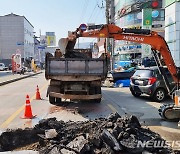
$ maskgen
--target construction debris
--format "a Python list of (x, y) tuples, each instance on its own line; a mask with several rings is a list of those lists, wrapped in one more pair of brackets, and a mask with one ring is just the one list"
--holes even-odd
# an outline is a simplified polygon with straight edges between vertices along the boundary
[[(98, 119), (80, 122), (76, 122), (70, 121), (65, 123), (64, 121), (57, 121), (56, 118), (44, 119), (39, 122), (34, 128), (31, 129), (19, 130), (3, 132), (0, 137), (0, 151), (6, 151), (13, 150), (26, 145), (26, 150), (34, 150), (44, 154), (52, 154), (60, 153), (65, 154), (69, 153), (74, 154), (87, 154), (98, 154), (103, 153), (107, 154), (126, 153), (141, 153), (145, 152), (158, 153), (173, 153), (171, 149), (165, 144), (165, 140), (162, 139), (159, 134), (154, 133), (148, 129), (142, 128), (137, 118), (134, 115), (121, 117), (118, 113), (114, 113), (116, 114), (112, 114), (107, 118), (100, 118)], [(34, 149), (28, 148), (27, 144), (37, 143), (35, 147), (33, 145)], [(164, 145), (158, 146), (154, 146), (152, 145), (157, 142), (160, 143), (164, 143)], [(147, 146), (146, 142), (147, 143), (152, 142), (151, 146)]]
[(77, 51), (71, 50), (67, 52), (64, 54), (65, 59), (66, 58), (81, 58), (86, 59), (89, 57), (85, 54)]

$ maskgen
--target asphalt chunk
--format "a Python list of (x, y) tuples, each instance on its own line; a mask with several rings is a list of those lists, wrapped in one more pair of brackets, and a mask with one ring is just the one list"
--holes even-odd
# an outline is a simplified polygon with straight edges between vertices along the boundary
[[(136, 116), (130, 115), (121, 116), (117, 113), (115, 113), (110, 115), (106, 118), (102, 118), (86, 121), (73, 122), (73, 121), (66, 122), (62, 121), (57, 121), (56, 118), (44, 119), (42, 120), (33, 128), (21, 130), (22, 129), (13, 130), (9, 130), (1, 134), (0, 139), (0, 151), (7, 151), (17, 149), (22, 147), (22, 149), (38, 151), (41, 153), (51, 154), (52, 153), (66, 153), (95, 154), (106, 153), (110, 154), (123, 153), (141, 153), (145, 152), (158, 153), (173, 153), (172, 149), (166, 145), (166, 140), (162, 139), (160, 135), (146, 128), (142, 128)], [(34, 142), (37, 145), (32, 147), (28, 148), (28, 145), (32, 145)]]

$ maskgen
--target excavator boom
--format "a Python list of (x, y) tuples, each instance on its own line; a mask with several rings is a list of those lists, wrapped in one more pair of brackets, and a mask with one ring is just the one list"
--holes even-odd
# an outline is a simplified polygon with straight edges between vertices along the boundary
[(89, 37), (96, 38), (94, 37), (101, 38), (112, 38), (116, 40), (122, 40), (140, 43), (143, 44), (147, 44), (151, 46), (152, 50), (157, 51), (159, 51), (166, 65), (172, 76), (174, 81), (177, 83), (179, 82), (177, 74), (177, 67), (176, 67), (170, 51), (166, 42), (162, 36), (158, 35), (158, 33), (156, 32), (145, 29), (124, 29), (112, 24), (107, 24), (109, 25), (102, 25), (102, 27), (101, 28), (96, 30), (92, 30), (85, 32), (80, 30), (75, 32), (77, 32), (76, 38), (77, 37)]
[[(166, 42), (162, 36), (158, 35), (158, 33), (150, 30), (144, 29), (131, 29), (121, 28), (115, 25), (111, 24), (105, 24), (107, 25), (96, 26), (94, 26), (99, 28), (88, 29), (88, 31), (86, 31), (80, 27), (74, 32), (72, 33), (71, 37), (69, 37), (72, 42), (73, 38), (75, 40), (79, 37), (101, 38), (112, 38), (115, 40), (122, 40), (140, 43), (141, 44), (147, 44), (151, 46), (152, 50), (152, 52), (157, 63), (160, 73), (162, 74), (169, 94), (172, 94), (173, 90), (170, 89), (169, 83), (164, 73), (161, 60), (158, 55), (159, 52), (162, 57), (164, 62), (172, 76), (173, 79), (177, 85), (178, 88), (179, 86), (179, 81), (178, 77), (179, 77), (178, 69), (175, 64), (168, 46)], [(175, 104), (171, 105), (164, 105), (159, 109), (159, 113), (162, 118), (170, 120), (179, 119), (180, 119), (180, 101), (178, 104), (175, 100)], [(174, 92), (177, 93), (177, 90)], [(177, 97), (175, 94), (175, 98)], [(174, 99), (177, 100), (179, 99)]]

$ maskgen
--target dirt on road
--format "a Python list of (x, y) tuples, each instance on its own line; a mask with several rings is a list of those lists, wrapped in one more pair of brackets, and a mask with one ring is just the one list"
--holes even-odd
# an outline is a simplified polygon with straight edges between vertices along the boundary
[(79, 153), (97, 154), (104, 153), (112, 154), (115, 153), (140, 153), (144, 152), (161, 153), (174, 153), (166, 144), (166, 142), (159, 134), (155, 133), (148, 129), (142, 128), (137, 118), (131, 115), (122, 117), (117, 113), (110, 114), (108, 118), (100, 118), (93, 120), (82, 121), (76, 122), (71, 121), (67, 122), (61, 121), (57, 121), (56, 118), (43, 119), (33, 128), (21, 130), (22, 129), (14, 130), (9, 130), (1, 134), (0, 139), (0, 151), (6, 151), (18, 149), (29, 150), (34, 150), (44, 154), (61, 153), (65, 154), (70, 153), (74, 154)]

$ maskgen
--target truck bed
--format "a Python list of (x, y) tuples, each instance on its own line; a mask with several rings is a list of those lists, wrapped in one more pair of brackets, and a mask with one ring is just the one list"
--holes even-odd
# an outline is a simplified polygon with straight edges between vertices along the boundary
[(105, 59), (96, 59), (88, 58), (90, 59), (72, 58), (62, 58), (48, 57), (47, 55), (46, 60), (46, 68), (45, 73), (46, 79), (52, 79), (55, 77), (62, 76), (60, 77), (67, 76), (76, 76), (76, 75), (81, 77), (83, 76), (95, 77), (93, 78), (99, 77), (102, 79), (106, 78), (107, 72), (107, 64)]

